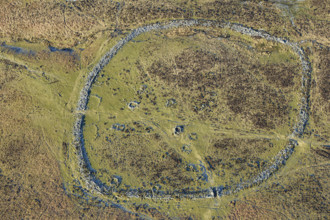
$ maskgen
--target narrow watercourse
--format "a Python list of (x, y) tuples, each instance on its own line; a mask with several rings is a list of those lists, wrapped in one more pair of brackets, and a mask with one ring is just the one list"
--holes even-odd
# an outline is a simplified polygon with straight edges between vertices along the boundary
[[(78, 157), (78, 163), (81, 175), (81, 179), (83, 180), (88, 191), (100, 193), (106, 195), (110, 195), (114, 192), (130, 197), (157, 198), (173, 198), (177, 197), (184, 198), (212, 198), (239, 192), (244, 189), (257, 185), (266, 180), (282, 166), (283, 166), (292, 154), (298, 143), (294, 138), (302, 136), (309, 118), (309, 98), (311, 77), (312, 69), (304, 50), (297, 44), (286, 39), (275, 37), (263, 31), (253, 29), (239, 24), (206, 20), (175, 20), (165, 23), (159, 23), (148, 25), (135, 29), (129, 34), (121, 40), (103, 56), (99, 62), (87, 76), (86, 82), (80, 93), (75, 115), (76, 120), (73, 129), (73, 133), (74, 139), (73, 144), (76, 149)], [(96, 170), (92, 167), (85, 149), (83, 132), (85, 112), (89, 98), (91, 88), (95, 80), (99, 73), (111, 60), (124, 45), (141, 34), (155, 30), (162, 30), (181, 27), (190, 27), (192, 26), (199, 26), (219, 28), (228, 28), (234, 31), (250, 36), (261, 37), (269, 41), (273, 41), (281, 43), (291, 47), (296, 54), (300, 57), (302, 68), (301, 92), (302, 96), (298, 118), (298, 122), (294, 125), (289, 144), (274, 157), (274, 162), (266, 169), (250, 180), (245, 182), (241, 182), (231, 186), (220, 186), (210, 187), (202, 190), (194, 191), (186, 189), (180, 189), (173, 191), (149, 190), (131, 188), (127, 190), (117, 188), (113, 186), (109, 186), (101, 181), (95, 176)]]

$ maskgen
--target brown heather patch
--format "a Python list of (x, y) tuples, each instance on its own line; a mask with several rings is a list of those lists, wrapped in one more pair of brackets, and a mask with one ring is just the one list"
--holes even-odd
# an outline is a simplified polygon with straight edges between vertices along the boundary
[(318, 140), (324, 142), (325, 140), (329, 140), (329, 123), (330, 101), (329, 97), (330, 95), (330, 91), (329, 87), (330, 83), (329, 68), (329, 47), (322, 45), (312, 45), (314, 46), (308, 49), (313, 52), (312, 63), (313, 71), (313, 75), (311, 89), (311, 117), (314, 123), (315, 123), (311, 129), (314, 129), (313, 136), (316, 135)]
[(194, 180), (188, 177), (184, 169), (182, 156), (176, 152), (176, 150), (170, 147), (158, 136), (160, 149), (156, 150), (151, 150), (147, 148), (151, 143), (146, 138), (136, 135), (132, 135), (129, 137), (121, 137), (119, 141), (112, 139), (112, 143), (107, 145), (106, 149), (103, 152), (104, 158), (111, 168), (118, 170), (121, 172), (128, 172), (132, 175), (145, 180), (146, 175), (150, 176), (150, 180), (156, 183), (160, 183), (165, 177), (169, 177), (172, 179), (167, 184), (168, 186), (176, 188), (180, 186), (180, 184), (187, 184), (192, 182)]
[[(201, 104), (208, 106), (211, 101), (214, 102), (215, 97), (209, 97), (208, 93), (211, 92), (223, 91), (226, 97), (228, 107), (236, 114), (240, 114), (250, 119), (257, 128), (268, 129), (274, 129), (275, 125), (280, 125), (286, 122), (289, 110), (288, 101), (284, 93), (280, 90), (274, 88), (274, 86), (279, 86), (285, 88), (293, 85), (293, 79), (296, 74), (297, 67), (291, 65), (278, 67), (281, 65), (268, 65), (254, 64), (252, 60), (245, 56), (230, 53), (230, 51), (224, 49), (217, 55), (201, 50), (193, 50), (189, 49), (184, 51), (179, 55), (175, 57), (175, 64), (170, 65), (161, 60), (154, 62), (147, 71), (157, 80), (161, 80), (169, 85), (181, 87), (184, 95), (189, 89), (188, 98), (190, 103)], [(265, 84), (256, 77), (253, 73), (260, 73), (264, 74), (271, 85)], [(207, 111), (203, 116), (209, 118)], [(199, 110), (192, 109), (197, 113)], [(219, 103), (215, 103), (216, 107)], [(210, 110), (216, 111), (211, 108)]]

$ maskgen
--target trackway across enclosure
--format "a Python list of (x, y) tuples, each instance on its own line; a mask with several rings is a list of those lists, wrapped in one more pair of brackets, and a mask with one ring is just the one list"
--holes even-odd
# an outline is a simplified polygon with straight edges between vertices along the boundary
[(266, 169), (250, 180), (229, 187), (217, 186), (211, 187), (197, 191), (191, 191), (183, 189), (172, 191), (130, 189), (125, 191), (125, 196), (130, 197), (159, 198), (170, 198), (174, 197), (187, 198), (212, 198), (239, 192), (241, 190), (258, 184), (266, 180), (284, 164), (292, 154), (298, 143), (294, 138), (298, 138), (302, 136), (309, 118), (309, 103), (310, 85), (312, 69), (307, 57), (302, 49), (298, 44), (285, 39), (272, 36), (264, 31), (256, 30), (235, 23), (221, 22), (209, 20), (197, 19), (199, 20), (175, 20), (163, 23), (159, 23), (148, 25), (135, 29), (107, 52), (88, 75), (86, 82), (80, 93), (75, 114), (76, 119), (73, 129), (73, 133), (74, 139), (73, 144), (77, 152), (78, 157), (78, 161), (81, 177), (85, 183), (86, 191), (97, 192), (106, 195), (111, 195), (112, 192), (118, 192), (119, 188), (107, 185), (101, 181), (95, 176), (96, 170), (92, 167), (85, 149), (83, 132), (84, 128), (84, 119), (91, 88), (96, 78), (100, 72), (111, 60), (123, 46), (136, 37), (144, 33), (156, 30), (163, 30), (182, 27), (190, 27), (195, 26), (221, 28), (228, 28), (239, 33), (255, 37), (260, 37), (270, 41), (277, 42), (289, 46), (300, 58), (302, 68), (301, 77), (301, 88), (302, 98), (300, 104), (300, 108), (297, 123), (294, 125), (289, 144), (274, 157), (274, 162)]

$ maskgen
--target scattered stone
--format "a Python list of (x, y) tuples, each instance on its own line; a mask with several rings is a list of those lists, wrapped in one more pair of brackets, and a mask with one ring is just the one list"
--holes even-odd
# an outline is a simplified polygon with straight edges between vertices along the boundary
[(112, 129), (119, 131), (124, 131), (125, 129), (125, 125), (123, 124), (116, 123), (112, 125)]
[(188, 154), (190, 154), (192, 150), (190, 149), (189, 145), (183, 145), (181, 148), (182, 152), (184, 152)]
[(188, 171), (199, 172), (199, 170), (195, 164), (188, 164), (187, 168), (185, 169)]
[(142, 94), (147, 90), (148, 86), (144, 84), (144, 86), (143, 84), (137, 92), (137, 94), (140, 94), (138, 95)]
[(169, 99), (166, 101), (166, 102), (165, 106), (168, 107), (175, 107), (177, 104), (176, 100), (173, 98)]
[(122, 177), (117, 175), (113, 175), (112, 177), (111, 184), (116, 185), (114, 186), (119, 187), (122, 182)]
[(198, 138), (198, 137), (197, 133), (190, 133), (189, 135), (189, 139), (192, 140), (197, 140)]
[(128, 108), (132, 110), (133, 110), (139, 106), (140, 102), (134, 101), (130, 101), (132, 102), (128, 103)]
[(112, 142), (110, 138), (107, 136), (106, 137), (106, 141), (110, 143)]
[(180, 125), (176, 126), (174, 130), (174, 134), (178, 135), (184, 132), (184, 126), (183, 125)]
[(147, 132), (148, 133), (152, 132), (153, 131), (154, 131), (153, 127), (150, 126), (145, 129)]

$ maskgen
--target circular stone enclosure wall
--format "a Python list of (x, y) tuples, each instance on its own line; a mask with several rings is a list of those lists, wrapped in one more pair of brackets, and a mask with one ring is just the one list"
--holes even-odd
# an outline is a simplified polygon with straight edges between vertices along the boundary
[[(170, 197), (174, 196), (194, 198), (214, 197), (235, 192), (258, 183), (268, 178), (292, 153), (297, 142), (287, 137), (301, 134), (308, 119), (308, 101), (306, 97), (309, 91), (304, 85), (308, 85), (310, 68), (302, 50), (294, 43), (240, 25), (199, 20), (183, 20), (160, 24), (150, 25), (134, 30), (110, 50), (88, 76), (87, 82), (81, 93), (76, 115), (77, 119), (74, 129), (75, 142), (81, 174), (87, 188), (107, 194), (114, 192), (130, 197)], [(301, 83), (301, 71), (303, 83), (302, 94), (296, 95), (295, 91), (302, 88), (297, 82)], [(200, 28), (189, 29), (192, 25)], [(249, 35), (255, 38), (243, 37)]]

